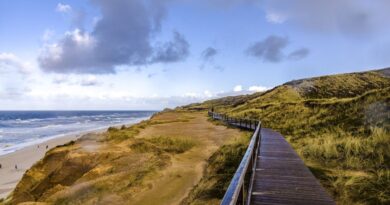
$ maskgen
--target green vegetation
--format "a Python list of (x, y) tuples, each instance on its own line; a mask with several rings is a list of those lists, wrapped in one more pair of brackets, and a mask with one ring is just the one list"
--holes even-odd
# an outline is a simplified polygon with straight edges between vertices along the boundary
[(306, 138), (301, 140), (297, 143), (301, 148), (299, 150), (304, 158), (313, 160), (327, 166), (336, 166), (347, 169), (363, 170), (366, 169), (375, 169), (377, 170), (389, 167), (390, 161), (390, 143), (389, 134), (382, 128), (374, 128), (368, 136), (353, 136), (349, 135), (340, 136), (341, 130), (337, 130), (329, 131), (328, 133), (320, 135), (315, 138)]
[(160, 137), (153, 137), (150, 139), (143, 139), (138, 141), (130, 146), (130, 148), (142, 153), (143, 152), (148, 152), (152, 151), (156, 152), (161, 153), (162, 151), (170, 153), (174, 153), (178, 154), (186, 152), (194, 146), (195, 146), (195, 142), (194, 141), (187, 138), (181, 137), (180, 138), (176, 137), (174, 137), (176, 138), (159, 136)]
[(250, 134), (244, 134), (239, 138), (230, 143), (224, 145), (217, 150), (208, 160), (207, 167), (205, 171), (204, 175), (200, 182), (194, 187), (186, 199), (182, 201), (182, 205), (189, 204), (195, 205), (198, 204), (218, 204), (223, 197), (230, 183), (230, 180), (226, 180), (232, 178), (237, 168), (240, 163), (245, 152), (250, 139)]
[(147, 178), (152, 176), (159, 170), (166, 168), (170, 164), (172, 154), (181, 154), (191, 149), (196, 143), (188, 137), (151, 136), (147, 138), (135, 138), (141, 131), (151, 126), (183, 121), (183, 117), (174, 121), (169, 119), (145, 121), (129, 127), (123, 126), (119, 128), (111, 127), (104, 134), (88, 134), (79, 139), (57, 147), (49, 151), (44, 158), (27, 171), (13, 193), (11, 198), (7, 200), (6, 204), (14, 204), (26, 201), (38, 201), (56, 204), (94, 204), (98, 201), (124, 203), (134, 197), (136, 193), (148, 187), (144, 182)]
[[(132, 126), (111, 127), (105, 133), (84, 135), (81, 139), (55, 148), (47, 152), (45, 157), (26, 172), (11, 196), (0, 203), (15, 204), (22, 202), (43, 202), (51, 204), (123, 204), (131, 201), (136, 203), (181, 204), (218, 204), (227, 188), (248, 144), (250, 133), (224, 127), (220, 122), (208, 121), (204, 111), (211, 108), (231, 116), (261, 119), (263, 126), (274, 129), (282, 133), (292, 145), (313, 173), (339, 204), (390, 204), (390, 69), (383, 70), (330, 76), (293, 81), (262, 93), (217, 99), (164, 111), (154, 115), (151, 119)], [(203, 170), (206, 161), (206, 169)]]
[(183, 108), (195, 107), (206, 109), (213, 107), (215, 111), (225, 113), (231, 116), (261, 119), (264, 126), (272, 128), (279, 131), (285, 136), (311, 169), (315, 175), (340, 204), (390, 204), (389, 192), (390, 188), (389, 176), (390, 162), (390, 90), (389, 68), (384, 70), (328, 76), (294, 81), (285, 84), (263, 93), (225, 98), (207, 101), (201, 104), (194, 104)]
[(130, 126), (132, 127), (120, 129), (113, 127), (108, 128), (107, 133), (106, 140), (110, 141), (111, 140), (121, 141), (134, 138), (135, 135), (139, 134), (141, 128), (138, 126)]
[(194, 140), (179, 138), (173, 138), (160, 136), (158, 137), (154, 137), (147, 141), (157, 146), (161, 147), (161, 149), (167, 152), (172, 153), (182, 153), (192, 148), (195, 144)]
[[(205, 162), (219, 147), (244, 133), (236, 129), (230, 129), (223, 126), (217, 126), (209, 122), (204, 112), (176, 110), (167, 110), (154, 115), (151, 119), (132, 126), (111, 127), (105, 133), (93, 133), (87, 134), (76, 140), (49, 150), (44, 158), (31, 167), (24, 175), (11, 195), (0, 204), (18, 204), (24, 202), (30, 203), (57, 204), (126, 204), (130, 202), (136, 204), (178, 204), (185, 198), (196, 183), (202, 178)], [(237, 161), (241, 157), (236, 157)]]

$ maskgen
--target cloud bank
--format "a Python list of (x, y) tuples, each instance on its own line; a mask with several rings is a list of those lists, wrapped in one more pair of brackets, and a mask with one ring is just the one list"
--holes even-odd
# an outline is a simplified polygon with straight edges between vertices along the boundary
[(91, 32), (87, 32), (80, 28), (74, 30), (65, 34), (62, 39), (53, 44), (49, 44), (44, 46), (38, 60), (40, 66), (44, 71), (60, 73), (93, 73), (98, 74), (111, 73), (115, 73), (115, 66), (122, 65), (143, 65), (153, 63), (170, 63), (183, 60), (188, 56), (189, 50), (189, 44), (183, 36), (177, 32), (174, 32), (173, 40), (157, 47), (153, 47), (151, 43), (152, 39), (155, 35), (160, 30), (161, 24), (166, 12), (165, 5), (165, 1), (150, 1), (134, 0), (130, 1), (122, 0), (113, 0), (109, 1), (101, 0), (93, 0), (94, 4), (97, 5), (101, 12), (101, 17), (96, 23)]
[(155, 55), (152, 60), (151, 62), (153, 62), (160, 63), (158, 62), (167, 63), (181, 61), (185, 59), (189, 54), (189, 44), (186, 40), (180, 33), (176, 32), (174, 32), (174, 37), (172, 41), (168, 42), (161, 46), (156, 48)]
[(390, 11), (390, 3), (386, 0), (369, 1), (359, 0), (331, 0), (323, 1), (301, 0), (281, 0), (277, 1), (273, 0), (264, 0), (261, 5), (266, 12), (266, 18), (271, 22), (278, 23), (289, 22), (297, 26), (311, 31), (324, 32), (338, 32), (350, 36), (363, 36), (372, 33), (373, 31), (383, 29), (383, 21)]
[(28, 62), (26, 62), (22, 60), (18, 57), (12, 53), (0, 53), (0, 72), (16, 71), (23, 74), (27, 74), (31, 72), (32, 72), (33, 68), (32, 64)]

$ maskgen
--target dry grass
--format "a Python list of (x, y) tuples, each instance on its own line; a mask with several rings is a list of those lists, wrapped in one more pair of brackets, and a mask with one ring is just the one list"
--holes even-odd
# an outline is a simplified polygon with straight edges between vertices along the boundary
[(227, 189), (234, 174), (245, 153), (248, 144), (250, 139), (251, 133), (247, 132), (249, 133), (245, 133), (219, 148), (208, 160), (207, 167), (204, 175), (200, 182), (195, 186), (185, 200), (183, 200), (181, 204), (184, 205), (190, 204), (194, 205), (199, 204), (219, 204), (225, 193)]
[(168, 111), (154, 115), (152, 119), (130, 127), (109, 128), (107, 132), (100, 135), (88, 135), (77, 141), (56, 148), (47, 153), (44, 158), (27, 171), (13, 193), (11, 198), (7, 199), (6, 204), (15, 204), (21, 202), (35, 201), (53, 204), (151, 204), (177, 204), (185, 198), (195, 184), (201, 179), (206, 161), (221, 145), (237, 136), (241, 136), (240, 131), (222, 126), (217, 126), (208, 121), (205, 113), (185, 111)]
[(390, 204), (389, 196), (390, 184), (388, 178), (390, 164), (390, 78), (381, 73), (388, 73), (389, 69), (387, 70), (329, 76), (293, 81), (277, 87), (244, 102), (240, 101), (248, 98), (244, 96), (238, 96), (229, 100), (243, 102), (238, 105), (223, 103), (225, 99), (209, 101), (196, 106), (209, 108), (213, 107), (218, 112), (223, 112), (232, 116), (261, 119), (263, 125), (281, 132), (298, 152), (311, 169), (315, 175), (340, 204)]

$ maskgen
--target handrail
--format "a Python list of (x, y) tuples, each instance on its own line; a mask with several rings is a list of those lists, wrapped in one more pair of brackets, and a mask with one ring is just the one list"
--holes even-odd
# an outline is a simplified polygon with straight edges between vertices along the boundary
[[(252, 186), (256, 165), (258, 149), (260, 145), (261, 132), (261, 122), (256, 120), (241, 119), (229, 117), (229, 116), (213, 112), (209, 112), (209, 116), (215, 119), (224, 121), (229, 124), (235, 126), (248, 129), (255, 130), (254, 134), (252, 135), (251, 140), (238, 168), (237, 169), (223, 198), (220, 205), (248, 204), (250, 203)], [(245, 177), (249, 177), (248, 187), (245, 186)]]

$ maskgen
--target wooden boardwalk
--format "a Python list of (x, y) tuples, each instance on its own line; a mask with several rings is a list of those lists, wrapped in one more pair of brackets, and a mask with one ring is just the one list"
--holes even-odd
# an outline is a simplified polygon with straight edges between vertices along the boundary
[(252, 191), (251, 204), (274, 205), (278, 204), (315, 205), (322, 205), (335, 204), (332, 198), (327, 193), (296, 153), (284, 138), (282, 135), (270, 129), (263, 128), (261, 131), (261, 138), (260, 151), (258, 157)]
[[(244, 204), (267, 205), (335, 205), (334, 201), (328, 194), (290, 145), (281, 134), (270, 129), (265, 128), (261, 128), (261, 124), (257, 121), (253, 122), (252, 120), (232, 118), (228, 116), (210, 112), (209, 115), (218, 120), (221, 120), (230, 125), (241, 128), (255, 131), (250, 144), (237, 170), (221, 203), (223, 205)], [(244, 183), (243, 176), (251, 176), (249, 183)], [(247, 188), (245, 184), (249, 184)]]

